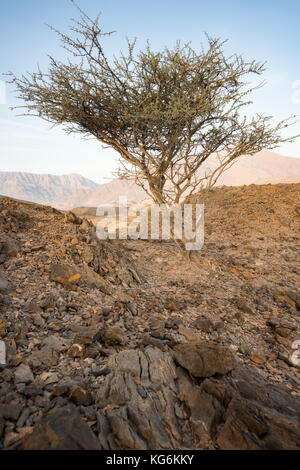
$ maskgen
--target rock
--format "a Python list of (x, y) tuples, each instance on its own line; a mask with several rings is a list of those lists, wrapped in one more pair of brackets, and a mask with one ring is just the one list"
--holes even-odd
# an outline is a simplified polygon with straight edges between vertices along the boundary
[(196, 319), (193, 325), (196, 328), (206, 333), (211, 332), (214, 328), (214, 324), (210, 319), (202, 317), (200, 317)]
[[(274, 293), (274, 299), (279, 301), (281, 302), (285, 302), (291, 306), (291, 307), (296, 308), (296, 306), (297, 295), (295, 295), (289, 291), (288, 290), (280, 289), (276, 289)], [(296, 300), (293, 299), (295, 299), (296, 297)]]
[(166, 330), (164, 329), (156, 329), (152, 331), (151, 331), (150, 335), (155, 338), (164, 340), (166, 334)]
[(164, 308), (170, 311), (178, 311), (182, 310), (185, 306), (185, 302), (180, 300), (171, 298), (167, 298), (164, 304)]
[[(117, 443), (118, 448), (141, 450), (150, 449), (170, 449), (174, 448), (175, 443), (180, 441), (174, 408), (176, 388), (174, 380), (176, 376), (174, 363), (170, 355), (162, 352), (158, 349), (147, 347), (144, 353), (137, 350), (125, 350), (112, 356), (108, 362), (112, 372), (106, 376), (104, 384), (99, 388), (96, 399), (99, 410), (97, 418), (98, 424), (99, 439), (104, 449), (109, 449), (108, 439), (110, 435), (111, 442)], [(158, 386), (156, 391), (150, 389), (151, 384)]]
[(68, 351), (68, 353), (67, 353), (69, 357), (74, 358), (79, 357), (83, 357), (84, 353), (84, 345), (74, 343)]
[(29, 366), (25, 364), (20, 364), (15, 371), (14, 375), (15, 381), (16, 384), (21, 383), (27, 384), (33, 382), (34, 378), (33, 374)]
[(177, 316), (173, 316), (173, 317), (167, 319), (166, 324), (166, 328), (174, 329), (178, 329), (179, 325), (183, 323), (183, 321), (181, 317)]
[(192, 384), (186, 372), (181, 369), (178, 372), (178, 386), (179, 392), (178, 396), (181, 401), (185, 403), (190, 412), (189, 421), (191, 425), (193, 433), (197, 438), (197, 443), (201, 448), (205, 448), (211, 441), (211, 436), (215, 434), (218, 426), (221, 421), (223, 413), (223, 407), (216, 397), (197, 386)]
[(19, 435), (18, 433), (12, 432), (7, 432), (4, 439), (4, 443), (3, 443), (5, 448), (7, 448), (19, 440), (20, 440)]
[(8, 280), (3, 276), (1, 274), (0, 279), (0, 292), (4, 292), (4, 293), (10, 289), (10, 284)]
[(57, 373), (49, 372), (44, 372), (40, 375), (40, 379), (47, 385), (51, 384), (56, 383), (59, 381)]
[(48, 413), (34, 429), (32, 433), (20, 446), (20, 450), (100, 450), (100, 443), (93, 432), (79, 414), (73, 407), (66, 406), (58, 409), (55, 409)]
[(19, 242), (16, 240), (12, 238), (7, 235), (1, 234), (0, 245), (0, 253), (6, 257), (10, 258), (15, 257), (21, 252), (21, 248)]
[(110, 326), (106, 328), (102, 334), (102, 338), (106, 343), (111, 344), (122, 344), (126, 341), (126, 337), (124, 332), (120, 327), (116, 326)]
[(8, 382), (9, 382), (13, 379), (14, 375), (12, 371), (8, 369), (4, 369), (4, 370), (0, 372), (0, 381), (1, 379)]
[(250, 355), (250, 360), (255, 363), (259, 365), (263, 365), (265, 362), (265, 360), (261, 355), (257, 354), (254, 354)]
[(32, 319), (35, 326), (39, 327), (43, 327), (45, 325), (45, 321), (42, 316), (38, 313), (32, 315)]
[(80, 328), (80, 330), (76, 335), (74, 341), (81, 344), (88, 345), (92, 344), (97, 341), (98, 341), (101, 335), (101, 331), (99, 329), (91, 328)]
[(41, 312), (41, 308), (35, 300), (30, 300), (27, 302), (26, 303), (24, 307), (24, 310), (30, 313), (39, 314)]
[(35, 351), (29, 356), (27, 360), (30, 365), (37, 368), (41, 366), (42, 364), (49, 367), (54, 366), (56, 365), (59, 359), (59, 355), (58, 354), (53, 348), (46, 346), (44, 346), (41, 350), (37, 351)]
[(165, 321), (162, 317), (158, 316), (154, 316), (153, 318), (152, 316), (149, 322), (149, 326), (151, 330), (165, 329)]
[(196, 344), (179, 344), (174, 347), (173, 354), (175, 359), (179, 364), (190, 372), (194, 377), (209, 377), (218, 374), (226, 374), (235, 368), (235, 360), (233, 355), (230, 350), (217, 344), (203, 342)]
[(267, 321), (267, 325), (278, 335), (284, 338), (288, 338), (291, 336), (292, 332), (296, 330), (297, 328), (293, 325), (290, 323), (282, 321), (275, 319), (272, 318)]
[(66, 223), (72, 223), (78, 225), (80, 225), (82, 223), (82, 219), (74, 214), (73, 212), (69, 211), (67, 211), (65, 215), (64, 219)]
[(43, 395), (43, 389), (34, 385), (30, 385), (20, 388), (19, 389), (19, 393), (29, 398), (34, 397), (39, 395)]
[(253, 315), (254, 313), (253, 311), (245, 300), (246, 299), (241, 298), (237, 300), (236, 304), (239, 309), (245, 313)]
[(92, 370), (92, 374), (96, 377), (103, 376), (101, 375), (105, 376), (111, 373), (111, 368), (107, 366), (103, 366)]
[(56, 305), (57, 298), (56, 297), (53, 293), (49, 293), (41, 300), (40, 304), (41, 308), (45, 309), (46, 310), (50, 308), (54, 308)]
[(84, 250), (82, 256), (85, 262), (88, 264), (92, 263), (94, 258), (94, 254), (92, 248), (90, 246), (86, 246)]
[(53, 350), (58, 352), (66, 350), (70, 341), (71, 340), (65, 340), (64, 338), (52, 335), (47, 337), (46, 337), (44, 341), (43, 340), (43, 345), (53, 349)]
[(50, 268), (50, 280), (53, 281), (57, 282), (61, 284), (65, 287), (71, 288), (79, 280), (81, 276), (76, 269), (70, 266), (57, 264), (53, 264)]
[(227, 450), (256, 450), (260, 449), (271, 450), (284, 450), (299, 449), (300, 441), (299, 421), (300, 417), (298, 400), (293, 398), (280, 386), (267, 385), (258, 375), (244, 370), (234, 374), (234, 385), (228, 384), (227, 392), (231, 398), (226, 408), (225, 423), (221, 429), (217, 437), (217, 441), (220, 448)]
[(14, 422), (18, 420), (20, 414), (24, 407), (24, 405), (20, 403), (16, 404), (12, 403), (10, 404), (0, 404), (0, 414), (3, 418)]
[(85, 218), (82, 219), (81, 228), (80, 226), (81, 231), (95, 231), (95, 227), (92, 222)]
[(178, 333), (185, 337), (188, 341), (192, 343), (196, 343), (199, 342), (200, 339), (198, 331), (193, 329), (189, 328), (186, 327), (181, 324), (178, 329)]
[[(0, 317), (0, 338), (5, 337), (7, 330), (6, 323), (3, 318)], [(0, 364), (2, 364), (2, 357), (4, 362), (5, 362), (5, 343), (2, 341), (0, 344), (0, 352), (1, 360)]]
[(94, 359), (98, 357), (100, 355), (98, 354), (103, 354), (103, 350), (102, 349), (98, 343), (96, 343), (86, 347), (84, 353), (85, 358), (90, 358)]
[(97, 288), (102, 292), (107, 295), (111, 295), (111, 288), (108, 282), (101, 276), (93, 269), (90, 266), (89, 267), (87, 263), (83, 262), (83, 266), (80, 267), (80, 274), (82, 278), (86, 283), (87, 281), (88, 286), (92, 288)]
[(300, 310), (300, 294), (295, 292), (289, 291), (288, 290), (287, 294), (290, 299), (294, 302), (295, 302), (295, 304), (298, 310)]
[(86, 390), (79, 386), (75, 385), (70, 392), (69, 396), (69, 400), (75, 404), (78, 405), (87, 406), (91, 405), (94, 401), (94, 400), (91, 394)]
[(5, 438), (4, 442), (4, 446), (7, 447), (11, 446), (16, 443), (16, 442), (21, 441), (32, 433), (33, 429), (33, 427), (29, 426), (25, 426), (17, 433), (9, 433)]
[(52, 393), (53, 393), (54, 396), (60, 396), (68, 394), (70, 390), (70, 386), (66, 384), (57, 384), (54, 388)]

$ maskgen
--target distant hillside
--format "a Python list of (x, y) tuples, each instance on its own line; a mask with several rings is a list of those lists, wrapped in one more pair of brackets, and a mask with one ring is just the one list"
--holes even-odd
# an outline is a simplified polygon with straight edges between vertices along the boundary
[(63, 200), (57, 202), (54, 206), (60, 209), (68, 209), (82, 206), (85, 207), (96, 207), (102, 204), (111, 204), (119, 201), (119, 196), (126, 196), (129, 203), (130, 202), (139, 202), (146, 198), (147, 194), (133, 182), (117, 179), (113, 179), (111, 182), (100, 185), (96, 190), (82, 192), (74, 194)]
[[(270, 183), (274, 184), (281, 183), (296, 183), (300, 182), (300, 158), (295, 158), (283, 156), (271, 151), (264, 150), (252, 156), (245, 155), (240, 157), (234, 165), (226, 172), (221, 176), (218, 182), (218, 186), (224, 185), (229, 186), (237, 186), (255, 184), (266, 184)], [(210, 158), (202, 169), (203, 174), (208, 167), (213, 168), (216, 164), (214, 158)]]
[[(139, 187), (135, 183), (114, 178), (111, 182), (100, 185), (78, 174), (62, 175), (36, 174), (20, 172), (0, 172), (0, 194), (17, 199), (55, 206), (56, 208), (65, 210), (77, 207), (96, 207), (102, 204), (110, 204), (118, 202), (119, 196), (126, 196), (129, 202), (140, 202), (149, 196)], [(222, 175), (218, 182), (218, 186), (238, 186), (254, 184), (281, 183), (295, 183), (300, 182), (300, 158), (285, 157), (270, 151), (262, 151), (253, 156), (243, 156), (226, 172)], [(216, 158), (212, 155), (198, 173), (200, 179), (209, 168), (213, 169), (216, 165)]]
[(0, 172), (0, 194), (22, 200), (30, 201), (42, 204), (53, 204), (57, 201), (64, 199), (75, 193), (81, 192), (83, 198), (85, 197), (86, 191), (95, 190), (99, 185), (92, 181), (77, 174), (64, 175), (36, 174), (21, 172)]
[[(220, 177), (217, 186), (238, 186), (254, 184), (259, 184), (296, 183), (300, 182), (300, 158), (294, 158), (282, 156), (276, 153), (268, 151), (262, 151), (252, 156), (241, 156), (233, 166)], [(144, 191), (132, 182), (115, 179), (110, 182), (100, 186), (95, 190), (91, 190), (78, 193), (56, 202), (55, 207), (62, 209), (68, 209), (78, 207), (96, 207), (101, 204), (110, 204), (118, 201), (119, 196), (126, 196), (128, 201), (140, 202), (144, 199), (149, 197)], [(213, 155), (203, 166), (199, 172), (199, 178), (205, 174), (209, 169), (214, 169), (216, 165), (216, 160)]]

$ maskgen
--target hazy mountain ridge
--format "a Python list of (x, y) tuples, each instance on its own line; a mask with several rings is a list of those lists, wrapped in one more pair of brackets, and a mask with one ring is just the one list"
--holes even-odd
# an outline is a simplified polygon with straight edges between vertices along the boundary
[[(270, 151), (262, 151), (252, 156), (241, 156), (237, 162), (226, 172), (219, 179), (216, 186), (240, 186), (254, 184), (260, 184), (295, 183), (300, 182), (300, 158), (286, 157)], [(119, 196), (126, 196), (128, 201), (140, 202), (149, 196), (139, 187), (134, 182), (115, 179), (110, 182), (100, 186), (95, 190), (85, 192), (85, 194), (79, 193), (72, 195), (65, 199), (57, 202), (54, 206), (60, 209), (71, 209), (77, 207), (96, 207), (101, 204), (113, 203), (118, 201)], [(209, 168), (214, 169), (217, 163), (216, 159), (212, 156), (204, 164), (199, 172), (199, 178), (205, 175)]]
[(2, 195), (43, 204), (52, 204), (71, 195), (80, 191), (85, 191), (98, 189), (98, 184), (78, 174), (61, 175), (41, 174), (37, 174), (22, 172), (0, 172), (0, 192)]
[[(64, 175), (60, 176), (45, 174), (35, 174), (20, 172), (0, 172), (0, 194), (15, 198), (54, 206), (59, 209), (65, 210), (77, 207), (96, 207), (102, 204), (109, 204), (118, 202), (119, 196), (125, 196), (129, 202), (140, 202), (149, 196), (132, 181), (116, 179), (100, 185), (77, 174)], [(286, 157), (270, 151), (262, 151), (252, 156), (241, 156), (237, 162), (226, 172), (218, 180), (217, 186), (240, 186), (254, 184), (259, 184), (295, 183), (300, 182), (300, 158)], [(216, 159), (212, 156), (204, 164), (199, 172), (199, 178), (205, 174), (209, 168), (214, 169), (216, 165)]]
[(118, 202), (120, 196), (126, 197), (128, 202), (132, 201), (139, 202), (143, 200), (147, 195), (144, 191), (133, 182), (131, 181), (116, 179), (111, 180), (113, 181), (100, 185), (96, 190), (82, 191), (72, 195), (56, 203), (54, 207), (61, 209), (68, 209), (81, 206), (88, 207), (93, 206), (97, 206), (101, 204), (109, 204)]

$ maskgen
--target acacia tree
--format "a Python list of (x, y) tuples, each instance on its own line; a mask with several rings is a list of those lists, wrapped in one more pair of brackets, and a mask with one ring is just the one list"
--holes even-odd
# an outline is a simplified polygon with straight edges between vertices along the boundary
[[(44, 73), (40, 69), (19, 78), (10, 72), (10, 82), (16, 86), (18, 97), (22, 99), (28, 115), (37, 115), (51, 123), (62, 125), (67, 132), (93, 136), (100, 142), (116, 150), (120, 156), (119, 176), (126, 178), (132, 178), (147, 191), (156, 203), (176, 204), (196, 190), (206, 178), (211, 186), (216, 182), (219, 175), (242, 155), (251, 155), (264, 148), (271, 149), (286, 141), (292, 141), (295, 137), (284, 139), (280, 132), (291, 123), (286, 119), (272, 126), (270, 116), (258, 115), (249, 120), (242, 115), (243, 108), (250, 103), (248, 96), (253, 90), (245, 80), (248, 75), (260, 75), (265, 69), (264, 64), (255, 61), (247, 62), (239, 55), (225, 56), (224, 43), (220, 39), (207, 36), (207, 48), (197, 52), (189, 44), (181, 45), (179, 41), (173, 49), (166, 48), (160, 52), (154, 52), (148, 43), (145, 50), (136, 52), (135, 42), (128, 41), (128, 50), (117, 58), (108, 59), (103, 49), (103, 38), (113, 33), (103, 33), (99, 24), (99, 17), (92, 21), (80, 8), (80, 18), (72, 23), (70, 36), (53, 29), (59, 36), (63, 46), (72, 56), (66, 62), (58, 61), (51, 57), (48, 71)], [(200, 180), (199, 169), (212, 154), (218, 154), (220, 165)]]

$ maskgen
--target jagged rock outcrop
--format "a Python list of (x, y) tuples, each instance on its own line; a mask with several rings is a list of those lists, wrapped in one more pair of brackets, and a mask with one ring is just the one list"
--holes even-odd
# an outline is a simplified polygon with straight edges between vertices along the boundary
[[(144, 351), (129, 349), (112, 356), (109, 360), (111, 371), (98, 391), (96, 399), (99, 441), (104, 449), (116, 448), (121, 449), (169, 449), (192, 448), (250, 449), (296, 449), (300, 447), (300, 401), (289, 394), (280, 387), (267, 384), (254, 373), (239, 367), (228, 374), (219, 370), (217, 376), (200, 381), (188, 373), (186, 369), (176, 365), (171, 354), (152, 347), (147, 347)], [(202, 345), (203, 368), (207, 364), (209, 371), (211, 366), (210, 345)], [(196, 349), (195, 345), (183, 345)], [(225, 347), (222, 354), (226, 356)]]

